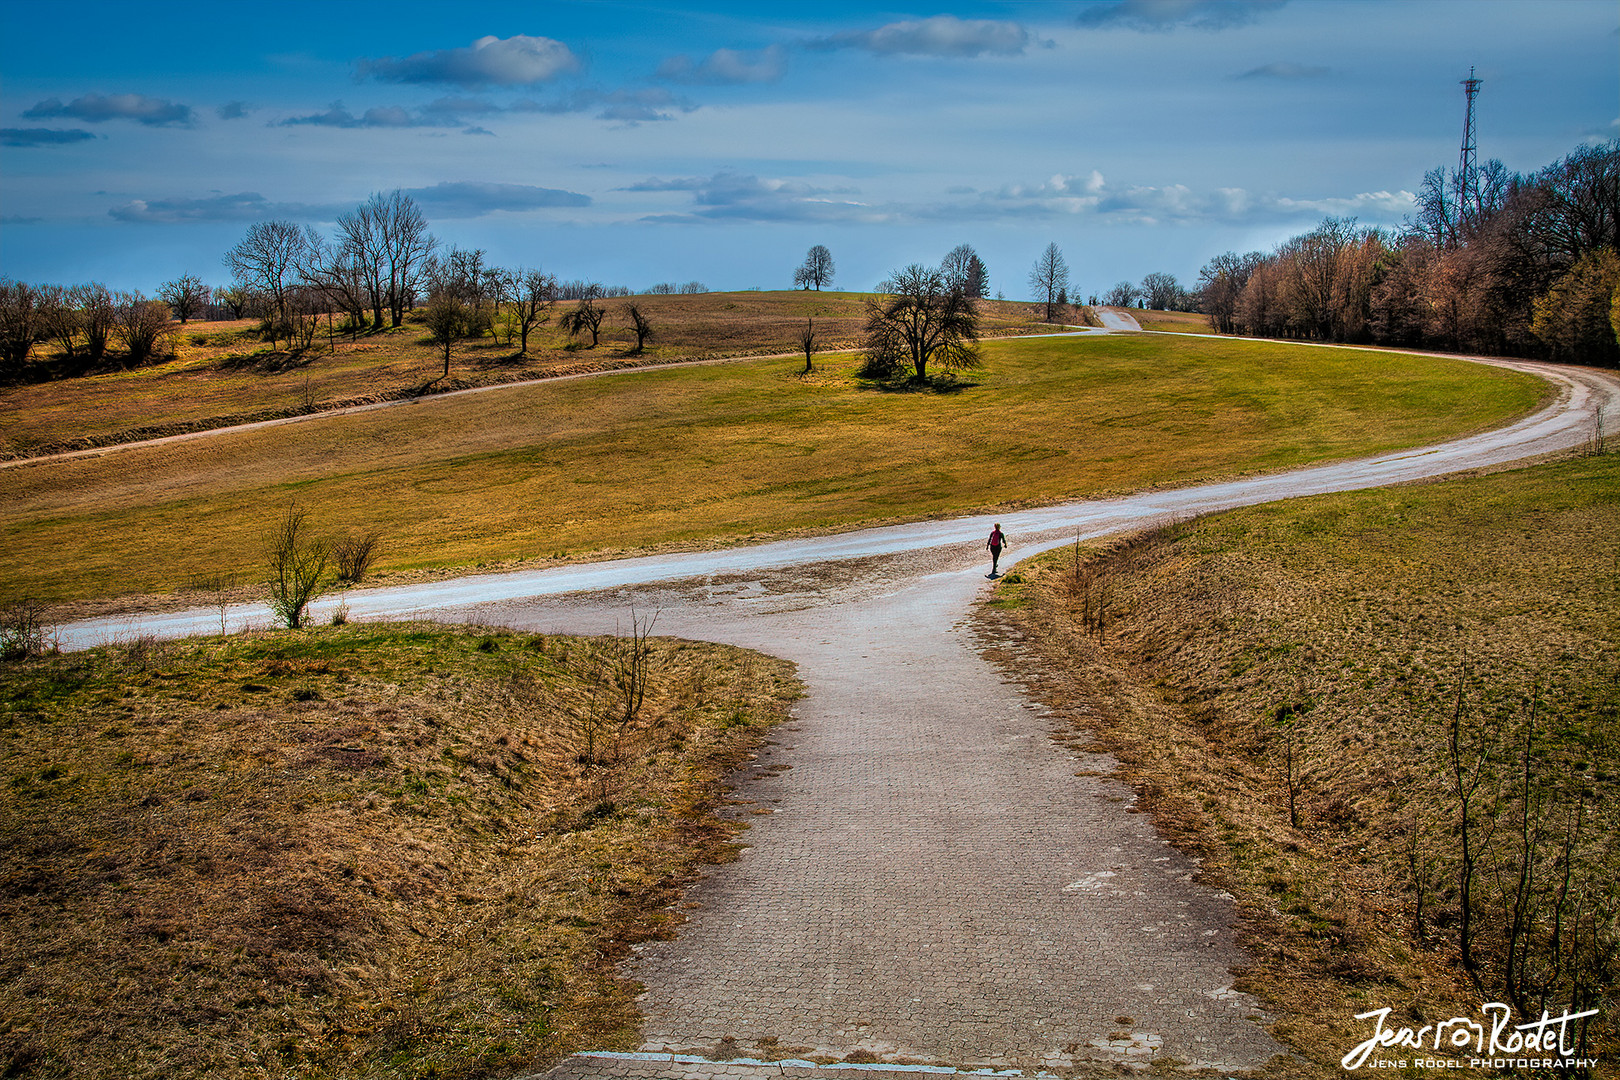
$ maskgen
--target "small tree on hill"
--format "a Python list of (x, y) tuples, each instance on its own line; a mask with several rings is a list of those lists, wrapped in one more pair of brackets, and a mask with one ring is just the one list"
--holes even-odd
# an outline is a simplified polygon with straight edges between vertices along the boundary
[(804, 263), (794, 273), (794, 286), (808, 289), (813, 287), (817, 291), (832, 284), (835, 273), (834, 263), (829, 250), (826, 246), (818, 244), (809, 249)]
[(981, 362), (976, 344), (978, 337), (977, 314), (972, 300), (959, 288), (950, 286), (943, 271), (913, 263), (894, 274), (879, 286), (879, 295), (868, 301), (865, 331), (866, 372), (872, 375), (888, 378), (909, 367), (916, 382), (927, 382), (930, 362), (949, 371), (973, 368)]
[(1036, 296), (1043, 299), (1045, 306), (1045, 319), (1051, 322), (1060, 292), (1065, 291), (1069, 280), (1069, 269), (1056, 243), (1048, 244), (1030, 272), (1029, 283)]

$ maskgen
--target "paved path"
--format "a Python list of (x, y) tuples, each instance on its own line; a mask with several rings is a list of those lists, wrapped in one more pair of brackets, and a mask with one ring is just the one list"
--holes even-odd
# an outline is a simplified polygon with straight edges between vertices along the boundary
[[(808, 1057), (923, 1062), (936, 1071), (979, 1066), (1036, 1071), (1170, 1058), (1232, 1070), (1259, 1065), (1279, 1049), (1265, 1034), (1256, 1004), (1231, 989), (1235, 949), (1229, 899), (1193, 882), (1193, 866), (1162, 843), (1130, 805), (1130, 791), (1106, 777), (1107, 760), (1081, 758), (1048, 739), (1048, 721), (977, 656), (984, 645), (959, 621), (982, 588), (987, 518), (896, 527), (750, 548), (505, 575), (348, 595), (353, 617), (420, 615), (559, 631), (610, 631), (628, 622), (628, 601), (659, 613), (657, 632), (750, 645), (797, 661), (810, 692), (740, 785), (749, 851), (690, 890), (696, 907), (675, 941), (647, 947), (629, 973), (647, 985), (644, 1057), (585, 1056), (563, 1063), (555, 1077), (896, 1076), (895, 1067), (811, 1068)], [(1555, 451), (1588, 439), (1596, 406), (1620, 400), (1620, 382), (1609, 374), (1523, 366), (1546, 371), (1561, 391), (1548, 410), (1503, 430), (1436, 447), (1251, 479), (1004, 515), (1014, 559), (1074, 538), (1294, 495), (1393, 483)], [(169, 634), (217, 629), (215, 611), (65, 627), (64, 641), (80, 646), (130, 631)], [(800, 1064), (749, 1062), (788, 1053)]]

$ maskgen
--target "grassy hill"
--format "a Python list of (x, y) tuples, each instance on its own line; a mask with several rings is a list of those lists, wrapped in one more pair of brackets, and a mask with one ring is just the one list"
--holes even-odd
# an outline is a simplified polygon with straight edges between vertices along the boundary
[(983, 370), (926, 391), (897, 391), (861, 381), (852, 356), (822, 358), (809, 378), (793, 359), (747, 361), (533, 385), (68, 461), (8, 468), (0, 518), (10, 545), (0, 600), (29, 596), (54, 602), (173, 592), (223, 573), (260, 581), (263, 538), (289, 502), (298, 502), (330, 534), (375, 529), (383, 536), (380, 572), (395, 576), (678, 546), (736, 543), (771, 535), (1017, 506), (1280, 468), (1430, 442), (1498, 424), (1533, 407), (1544, 390), (1532, 377), (1446, 359), (1156, 334), (990, 341)]
[(798, 691), (788, 664), (730, 647), (651, 639), (646, 698), (632, 719), (621, 723), (620, 642), (421, 625), (377, 625), (169, 643), (145, 641), (0, 667), (0, 922), (0, 1073), (11, 1078), (488, 1077), (532, 1072), (575, 1050), (636, 1046), (635, 990), (614, 971), (635, 941), (672, 935), (680, 887), (706, 863), (734, 858), (737, 825), (720, 817), (723, 778), (760, 742)]
[[(104, 370), (82, 377), (0, 389), (0, 459), (100, 445), (381, 400), (558, 375), (693, 360), (797, 352), (806, 320), (813, 321), (820, 351), (853, 348), (860, 339), (866, 293), (785, 291), (640, 296), (601, 302), (608, 313), (596, 349), (563, 334), (554, 324), (571, 303), (559, 302), (548, 324), (531, 333), (526, 355), (506, 333), (456, 344), (449, 379), (442, 379), (443, 360), (414, 311), (400, 328), (353, 337), (319, 334), (310, 350), (276, 350), (259, 339), (254, 320), (220, 323), (194, 322), (178, 329), (175, 359), (125, 372), (110, 361)], [(994, 336), (1050, 332), (1037, 307), (1013, 302), (985, 301), (980, 305), (984, 334)], [(633, 301), (655, 330), (645, 351), (636, 355), (623, 308)], [(1084, 310), (1070, 308), (1067, 315), (1084, 322)]]
[[(1355, 1014), (1391, 1006), (1390, 1029), (1479, 1014), (1481, 1001), (1514, 1003), (1517, 1022), (1598, 1006), (1582, 1056), (1611, 1061), (1620, 1040), (1614, 1009), (1620, 860), (1620, 456), (1612, 453), (1482, 477), (1310, 498), (1233, 511), (1097, 548), (1053, 552), (1005, 579), (989, 618), (1014, 621), (1039, 672), (1039, 690), (1059, 714), (1078, 704), (1069, 736), (1114, 754), (1162, 833), (1201, 861), (1208, 881), (1236, 895), (1256, 965), (1244, 982), (1283, 1016), (1275, 1034), (1318, 1067), (1315, 1075), (1339, 1075), (1338, 1058), (1372, 1033)], [(1474, 859), (1465, 922), (1461, 833), (1465, 819)], [(1458, 766), (1474, 799), (1466, 815), (1456, 785)], [(1460, 938), (1467, 925), (1475, 971), (1467, 971)], [(1384, 1057), (1436, 1056), (1392, 1049)]]

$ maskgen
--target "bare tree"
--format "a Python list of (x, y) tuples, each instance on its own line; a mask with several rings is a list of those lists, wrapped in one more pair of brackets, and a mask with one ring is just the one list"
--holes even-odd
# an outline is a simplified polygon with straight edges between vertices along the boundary
[(314, 237), (300, 260), (299, 274), (305, 284), (323, 293), (333, 305), (346, 313), (353, 329), (358, 330), (366, 325), (366, 302), (371, 292), (367, 284), (367, 269), (347, 243), (331, 243), (319, 237)]
[(163, 283), (159, 291), (159, 296), (164, 303), (168, 304), (175, 317), (183, 324), (198, 313), (209, 298), (209, 290), (196, 275), (186, 274), (173, 280)]
[(1146, 275), (1141, 284), (1141, 291), (1144, 295), (1151, 310), (1168, 310), (1174, 307), (1184, 293), (1173, 275), (1161, 272), (1153, 272)]
[(38, 287), (37, 291), (40, 322), (40, 335), (56, 342), (66, 357), (71, 360), (75, 354), (82, 321), (74, 301), (72, 291), (62, 286), (50, 285)]
[(826, 246), (818, 244), (810, 248), (803, 264), (794, 273), (794, 286), (807, 289), (814, 287), (816, 291), (831, 285), (835, 274), (835, 267), (829, 250)]
[(166, 350), (171, 350), (170, 313), (168, 305), (161, 301), (150, 299), (138, 290), (130, 293), (120, 293), (116, 295), (114, 332), (123, 344), (128, 356), (128, 363), (133, 366), (145, 363)]
[(42, 334), (38, 291), (32, 286), (20, 281), (0, 280), (0, 362), (8, 375), (21, 372), (28, 360), (34, 343)]
[(300, 262), (307, 257), (307, 250), (315, 239), (313, 231), (288, 221), (258, 222), (251, 226), (243, 240), (225, 254), (225, 262), (237, 280), (269, 297), (275, 319), (284, 318), (286, 311), (286, 291), (297, 279)]
[(879, 295), (868, 301), (865, 331), (866, 370), (873, 375), (891, 376), (909, 366), (916, 382), (926, 382), (928, 365), (933, 362), (950, 371), (971, 368), (979, 364), (977, 315), (972, 299), (959, 289), (949, 286), (943, 271), (913, 263), (894, 274), (879, 286)]
[(558, 288), (555, 278), (536, 269), (519, 269), (510, 273), (509, 290), (513, 298), (511, 302), (520, 334), (520, 353), (526, 355), (529, 336), (534, 329), (548, 320), (550, 310), (556, 301)]
[(1036, 296), (1044, 298), (1046, 321), (1052, 320), (1059, 293), (1066, 291), (1069, 279), (1069, 269), (1057, 245), (1053, 242), (1048, 244), (1030, 272), (1029, 283)]
[(387, 195), (374, 195), (367, 205), (376, 219), (388, 272), (387, 294), (393, 327), (402, 325), (405, 306), (415, 294), (428, 261), (438, 242), (428, 231), (426, 219), (413, 199), (397, 189)]
[(803, 374), (808, 376), (812, 371), (812, 360), (815, 349), (816, 334), (813, 325), (813, 319), (807, 318), (806, 326), (800, 333), (799, 341), (805, 355), (805, 366)]
[(116, 321), (115, 298), (103, 284), (93, 282), (88, 284), (74, 287), (70, 292), (79, 313), (81, 328), (85, 337), (86, 355), (92, 363), (104, 358)]
[(969, 244), (960, 244), (950, 251), (941, 264), (941, 268), (951, 286), (959, 288), (968, 296), (975, 299), (981, 299), (988, 295), (988, 277), (984, 264), (974, 249)]
[(1132, 307), (1141, 296), (1140, 288), (1134, 283), (1129, 281), (1119, 281), (1104, 295), (1104, 304), (1108, 306), (1123, 307)]
[(605, 315), (605, 310), (595, 305), (596, 295), (590, 291), (585, 296), (580, 297), (575, 307), (563, 315), (560, 324), (563, 330), (571, 337), (579, 337), (588, 332), (591, 338), (590, 349), (597, 346), (600, 327)]
[(268, 585), (268, 604), (277, 617), (291, 630), (304, 626), (307, 607), (322, 592), (329, 554), (327, 544), (309, 536), (307, 512), (291, 503), (267, 543), (267, 558), (271, 575)]
[(641, 354), (644, 350), (646, 341), (653, 335), (653, 329), (650, 322), (634, 303), (626, 305), (623, 313), (630, 321), (636, 340), (635, 344), (631, 351), (632, 354)]
[(1244, 255), (1227, 252), (1212, 259), (1200, 272), (1199, 302), (1201, 310), (1208, 316), (1213, 329), (1222, 334), (1234, 333), (1236, 328), (1235, 316), (1239, 299), (1254, 269), (1266, 260), (1261, 252), (1251, 252)]

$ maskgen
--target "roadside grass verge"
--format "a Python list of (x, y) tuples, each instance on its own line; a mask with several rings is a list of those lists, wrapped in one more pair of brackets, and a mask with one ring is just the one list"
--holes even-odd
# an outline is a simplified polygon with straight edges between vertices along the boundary
[[(255, 320), (189, 324), (177, 333), (177, 358), (160, 364), (38, 384), (0, 387), (0, 458), (120, 443), (419, 394), (568, 374), (690, 360), (797, 352), (806, 318), (814, 320), (819, 351), (857, 347), (864, 319), (865, 294), (793, 291), (632, 297), (601, 302), (608, 314), (598, 347), (591, 350), (568, 338), (553, 324), (573, 304), (559, 301), (551, 322), (531, 333), (527, 356), (503, 336), (464, 341), (455, 345), (450, 378), (441, 380), (443, 360), (412, 312), (403, 326), (355, 336), (318, 334), (312, 349), (289, 352), (256, 340)], [(1028, 304), (986, 301), (981, 306), (985, 334), (992, 336), (1050, 332)], [(633, 338), (619, 312), (633, 301), (655, 327), (645, 353), (631, 354)]]
[(1130, 309), (1129, 314), (1134, 317), (1144, 331), (1174, 332), (1199, 334), (1204, 333), (1213, 333), (1208, 316), (1201, 313), (1189, 312), (1159, 311), (1144, 309)]
[(383, 546), (371, 579), (379, 583), (442, 568), (488, 568), (577, 556), (744, 542), (769, 536), (1015, 507), (1282, 468), (1441, 440), (1495, 425), (1535, 407), (1545, 386), (1530, 376), (1447, 359), (1164, 336), (1116, 335), (990, 342), (984, 369), (963, 375), (952, 393), (890, 392), (861, 381), (854, 357), (824, 357), (809, 377), (790, 359), (621, 375), (502, 391), (7, 470), (0, 511), (9, 549), (0, 599), (74, 600), (172, 592), (225, 572), (247, 582), (263, 579), (262, 539), (294, 500), (320, 529), (380, 533)]
[(27, 1077), (480, 1077), (538, 1070), (573, 1050), (635, 1047), (635, 990), (613, 971), (635, 941), (672, 934), (681, 887), (705, 863), (732, 859), (737, 826), (718, 818), (723, 778), (784, 714), (799, 690), (790, 664), (731, 647), (649, 638), (646, 697), (634, 720), (621, 726), (623, 642), (411, 624), (375, 625), (169, 643), (140, 638), (79, 654), (0, 665), (0, 903), (0, 1072)]
[[(1113, 756), (1166, 837), (1201, 860), (1206, 881), (1236, 895), (1254, 965), (1239, 982), (1280, 1016), (1272, 1032), (1325, 1076), (1374, 1029), (1354, 1015), (1389, 1006), (1389, 1030), (1464, 1016), (1484, 1022), (1483, 1002), (1511, 1003), (1518, 1020), (1597, 1007), (1581, 1056), (1610, 1062), (1620, 1046), (1616, 942), (1620, 881), (1620, 457), (1612, 454), (1462, 480), (1298, 500), (1220, 514), (1091, 549), (1060, 549), (1020, 567), (998, 589), (1005, 601), (981, 616), (1016, 628), (1030, 652), (1022, 663), (1050, 672), (1037, 689)], [(1376, 1056), (1411, 1060), (1424, 1055), (1397, 1046)]]

